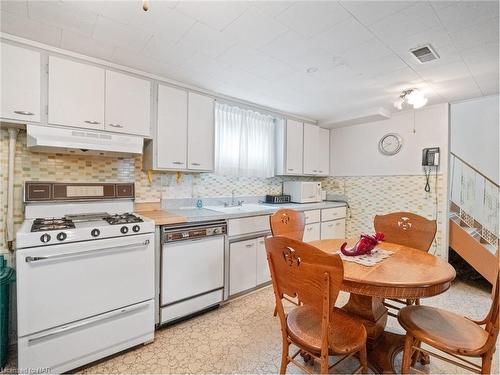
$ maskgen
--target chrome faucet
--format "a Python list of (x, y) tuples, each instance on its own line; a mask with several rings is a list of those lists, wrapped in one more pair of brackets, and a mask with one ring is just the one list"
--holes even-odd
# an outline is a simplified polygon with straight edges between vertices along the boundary
[(242, 206), (244, 202), (243, 200), (239, 201), (241, 200), (236, 201), (235, 198), (235, 190), (232, 190), (231, 197), (231, 203), (225, 202), (224, 203), (224, 207), (229, 207)]

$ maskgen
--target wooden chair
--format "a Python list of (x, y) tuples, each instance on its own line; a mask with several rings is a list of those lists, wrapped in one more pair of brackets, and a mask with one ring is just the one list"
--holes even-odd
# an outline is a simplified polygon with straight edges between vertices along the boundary
[[(430, 248), (435, 237), (437, 229), (436, 220), (429, 220), (421, 216), (408, 212), (396, 212), (383, 215), (376, 215), (374, 219), (374, 225), (375, 231), (384, 233), (385, 237), (385, 241), (402, 245), (418, 249), (427, 252)], [(420, 303), (420, 299), (410, 300), (389, 299), (392, 303), (384, 301), (384, 305), (389, 309), (388, 313), (390, 316), (397, 317), (397, 313), (402, 307)]]
[[(305, 213), (291, 209), (280, 209), (270, 216), (270, 223), (271, 231), (273, 236), (283, 236), (301, 241), (303, 239), (305, 224)], [(295, 305), (300, 305), (300, 302), (284, 296), (283, 298)], [(275, 307), (273, 316), (277, 316), (277, 307)], [(295, 295), (290, 297), (296, 297)]]
[[(321, 373), (325, 374), (339, 363), (355, 354), (359, 355), (360, 365), (356, 372), (367, 373), (366, 331), (362, 323), (334, 306), (343, 280), (343, 266), (341, 258), (335, 254), (328, 254), (307, 243), (281, 236), (265, 238), (266, 248), (281, 327), (283, 343), (280, 374), (284, 374), (290, 362), (307, 372), (312, 373), (310, 369), (295, 359), (299, 353), (306, 353), (320, 362)], [(302, 304), (286, 314), (282, 302), (283, 294), (292, 295), (297, 295)], [(328, 361), (330, 355), (342, 355), (342, 357), (330, 366)], [(290, 344), (297, 346), (299, 351), (292, 355), (288, 354)]]
[[(405, 344), (403, 356), (402, 369), (402, 374), (408, 374), (414, 364), (413, 353), (423, 354), (435, 357), (476, 373), (489, 374), (491, 370), (491, 365), (499, 330), (499, 280), (497, 275), (496, 283), (493, 294), (493, 302), (486, 318), (481, 321), (475, 321), (446, 310), (425, 306), (409, 306), (400, 310), (398, 318), (400, 323), (406, 330)], [(447, 354), (449, 357), (421, 348), (421, 342)], [(481, 357), (481, 366), (475, 364), (463, 357)]]

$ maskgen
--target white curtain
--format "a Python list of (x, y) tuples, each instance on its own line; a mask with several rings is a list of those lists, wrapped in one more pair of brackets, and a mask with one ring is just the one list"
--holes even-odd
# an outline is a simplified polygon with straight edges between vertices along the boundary
[(217, 174), (225, 175), (259, 177), (270, 177), (274, 176), (275, 145), (274, 140), (274, 117), (249, 110), (216, 102), (215, 107), (216, 151), (216, 165), (215, 170)]

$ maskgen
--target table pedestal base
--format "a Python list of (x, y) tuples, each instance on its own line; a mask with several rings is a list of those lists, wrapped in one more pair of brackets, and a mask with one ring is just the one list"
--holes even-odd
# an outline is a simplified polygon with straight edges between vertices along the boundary
[[(355, 316), (362, 321), (366, 329), (368, 338), (367, 342), (367, 346), (369, 367), (376, 373), (397, 373), (400, 369), (394, 369), (394, 360), (397, 354), (401, 352), (404, 348), (404, 335), (389, 332), (385, 331), (388, 314), (388, 310), (383, 304), (383, 299), (381, 298), (359, 295), (351, 293), (348, 303), (342, 307), (343, 310)], [(419, 358), (422, 362), (425, 360)]]

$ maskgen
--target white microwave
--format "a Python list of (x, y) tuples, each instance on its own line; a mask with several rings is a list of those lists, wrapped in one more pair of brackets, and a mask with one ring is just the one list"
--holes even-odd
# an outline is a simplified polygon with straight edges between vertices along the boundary
[(291, 196), (291, 201), (297, 203), (305, 203), (320, 202), (322, 201), (321, 192), (321, 182), (297, 181), (286, 181), (283, 185), (283, 193)]

